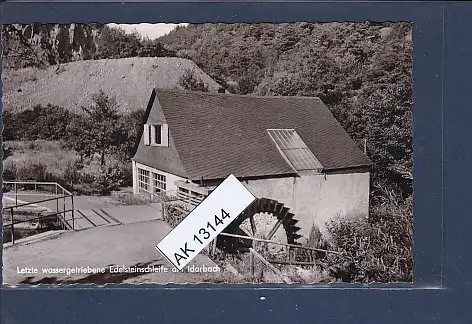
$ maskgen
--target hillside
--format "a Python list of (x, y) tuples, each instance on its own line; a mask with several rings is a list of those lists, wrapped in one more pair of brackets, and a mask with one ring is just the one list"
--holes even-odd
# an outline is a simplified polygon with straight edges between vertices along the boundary
[[(379, 61), (400, 59), (400, 61), (411, 60), (411, 26), (407, 23), (300, 23), (285, 24), (193, 24), (178, 27), (173, 31), (159, 39), (161, 43), (181, 57), (186, 57), (194, 61), (211, 76), (228, 82), (235, 92), (248, 93), (256, 92), (264, 94), (281, 92), (280, 87), (288, 77), (297, 77), (310, 72), (316, 75), (317, 83), (310, 86), (314, 91), (320, 83), (335, 73), (339, 82), (343, 82), (341, 76), (348, 75), (348, 81), (360, 73), (365, 73)], [(294, 94), (303, 94), (303, 89), (293, 87)], [(399, 68), (411, 68), (408, 64)], [(406, 76), (411, 72), (403, 69)], [(350, 87), (360, 89), (362, 85)], [(388, 53), (388, 57), (381, 57)], [(380, 74), (374, 78), (379, 79)]]
[(74, 112), (79, 112), (81, 106), (91, 105), (92, 95), (101, 89), (108, 95), (114, 96), (122, 109), (126, 111), (133, 111), (139, 109), (145, 109), (153, 87), (168, 88), (181, 88), (178, 81), (188, 70), (192, 70), (195, 77), (200, 79), (208, 85), (210, 91), (217, 91), (220, 86), (195, 65), (192, 61), (186, 59), (162, 57), (158, 58), (131, 58), (108, 60), (91, 60), (81, 61), (41, 68), (8, 69), (4, 70), (2, 76), (4, 87), (4, 109), (16, 111), (31, 108), (36, 105), (44, 105), (51, 104), (68, 109)]
[(158, 40), (167, 48), (176, 52), (178, 56), (191, 59), (210, 76), (233, 93), (290, 96), (319, 96), (362, 149), (367, 140), (367, 153), (374, 162), (373, 178), (376, 185), (401, 188), (403, 193), (410, 195), (412, 191), (412, 146), (411, 142), (412, 128), (412, 29), (410, 23), (311, 23), (302, 22), (286, 24), (192, 24), (185, 27), (180, 27)]
[(18, 24), (4, 25), (2, 29), (2, 60), (4, 69), (14, 69), (30, 67), (42, 67), (51, 65), (67, 63), (75, 61), (94, 59), (110, 59), (136, 57), (160, 57), (175, 56), (173, 52), (167, 50), (156, 40), (151, 40), (136, 33), (127, 33), (122, 29), (100, 24), (45, 24), (34, 23), (30, 24)]
[(2, 61), (4, 69), (13, 69), (36, 66), (50, 65), (60, 63), (65, 63), (94, 57), (98, 47), (98, 39), (103, 26), (98, 24), (69, 24), (65, 25), (55, 24), (45, 24), (34, 23), (30, 24), (20, 24), (4, 25), (2, 31)]

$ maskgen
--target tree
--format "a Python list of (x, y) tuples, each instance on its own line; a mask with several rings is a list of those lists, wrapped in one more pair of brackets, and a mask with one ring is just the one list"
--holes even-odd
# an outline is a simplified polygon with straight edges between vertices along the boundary
[[(120, 121), (121, 116), (120, 116), (115, 99), (110, 97), (101, 90), (93, 96), (93, 104), (89, 107), (82, 107), (82, 109), (86, 114), (85, 124), (90, 125), (86, 127), (90, 130), (89, 135), (82, 139), (77, 138), (78, 141), (82, 140), (82, 144), (79, 150), (81, 150), (83, 154), (88, 155), (99, 154), (102, 168), (106, 163), (105, 156), (113, 151), (125, 140), (125, 134)], [(83, 134), (85, 132), (79, 132)]]
[(104, 26), (98, 39), (98, 47), (96, 55), (98, 59), (111, 59), (135, 57), (152, 57), (175, 56), (175, 52), (167, 49), (157, 40), (151, 40), (147, 38), (143, 38), (135, 31), (129, 34), (122, 29)]
[(207, 92), (210, 90), (209, 89), (208, 85), (204, 83), (204, 81), (197, 77), (195, 75), (194, 71), (189, 69), (186, 69), (184, 73), (181, 77), (179, 81), (179, 83), (184, 89), (194, 91), (198, 91)]
[(138, 51), (138, 56), (141, 57), (156, 57), (171, 56), (175, 56), (175, 52), (173, 51), (168, 50), (157, 40), (143, 39), (141, 42), (141, 46)]
[(141, 38), (137, 32), (127, 34), (122, 28), (113, 28), (105, 26), (102, 30), (98, 40), (97, 58), (102, 59), (110, 59), (134, 57), (138, 56), (138, 52), (142, 46), (141, 42)]

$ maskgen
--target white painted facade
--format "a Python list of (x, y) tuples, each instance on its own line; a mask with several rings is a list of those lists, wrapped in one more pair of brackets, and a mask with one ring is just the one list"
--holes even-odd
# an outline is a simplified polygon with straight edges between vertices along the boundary
[(264, 197), (274, 199), (285, 204), (295, 214), (295, 218), (300, 222), (296, 225), (301, 228), (300, 235), (307, 236), (312, 225), (315, 224), (323, 234), (326, 234), (326, 223), (338, 216), (368, 215), (369, 211), (369, 197), (370, 175), (369, 171), (360, 173), (350, 173), (325, 175), (316, 173), (303, 175), (299, 177), (275, 178), (271, 179), (253, 180), (245, 181), (244, 184), (252, 194), (258, 197)]
[[(313, 224), (317, 226), (323, 234), (326, 234), (326, 223), (338, 216), (369, 215), (370, 172), (328, 174), (312, 173), (306, 172), (297, 177), (285, 177), (242, 181), (246, 188), (256, 197), (274, 199), (285, 204), (295, 214), (295, 218), (299, 220), (300, 234), (307, 237)], [(152, 191), (152, 173), (164, 175), (166, 180), (166, 192), (171, 195), (176, 194), (177, 190), (176, 181), (187, 181), (187, 179), (133, 161), (133, 192), (139, 195), (138, 176), (138, 169), (150, 171), (149, 184)]]
[(175, 194), (177, 190), (176, 181), (184, 180), (185, 181), (186, 179), (167, 172), (162, 171), (137, 162), (132, 160), (133, 178), (133, 193), (138, 195), (140, 191), (138, 181), (139, 178), (138, 173), (138, 169), (149, 171), (151, 176), (149, 178), (149, 185), (152, 190), (152, 173), (157, 174), (165, 176), (166, 189), (165, 191), (171, 194)]

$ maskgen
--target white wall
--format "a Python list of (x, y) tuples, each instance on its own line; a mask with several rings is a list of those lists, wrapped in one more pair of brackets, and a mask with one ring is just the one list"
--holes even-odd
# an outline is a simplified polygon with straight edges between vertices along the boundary
[(296, 225), (302, 228), (300, 235), (308, 235), (312, 224), (317, 225), (323, 233), (326, 233), (326, 222), (332, 219), (337, 215), (346, 215), (361, 214), (368, 215), (369, 205), (369, 195), (370, 173), (366, 172), (364, 173), (351, 173), (326, 175), (318, 174), (307, 174), (299, 177), (257, 180), (251, 180), (243, 184), (257, 197), (263, 197), (275, 199), (282, 202), (294, 212), (299, 223)]
[[(299, 177), (291, 177), (244, 181), (243, 183), (253, 195), (259, 198), (263, 197), (277, 200), (283, 203), (293, 211), (300, 222), (296, 225), (301, 227), (300, 234), (307, 236), (312, 224), (318, 225), (322, 233), (326, 233), (325, 223), (338, 215), (345, 216), (360, 214), (368, 216), (369, 208), (370, 172), (350, 173), (325, 175), (316, 173), (304, 174)], [(177, 188), (174, 181), (186, 179), (133, 161), (133, 192), (138, 194), (137, 185), (137, 168), (140, 168), (165, 175), (167, 183), (167, 191), (176, 192)]]
[[(170, 173), (159, 170), (142, 164), (137, 162), (133, 161), (133, 190), (134, 194), (138, 194), (139, 193), (138, 188), (137, 181), (138, 183), (138, 175), (137, 170), (138, 168), (150, 171), (151, 172), (158, 173), (166, 176), (166, 191), (172, 193), (170, 194), (175, 194), (177, 190), (177, 186), (175, 185), (175, 181), (180, 180), (187, 180), (183, 178)], [(150, 175), (150, 181), (152, 181), (152, 175)]]

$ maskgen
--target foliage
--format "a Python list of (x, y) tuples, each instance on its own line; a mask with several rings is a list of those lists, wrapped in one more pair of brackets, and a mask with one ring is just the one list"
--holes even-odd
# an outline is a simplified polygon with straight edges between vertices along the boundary
[(63, 139), (67, 134), (68, 123), (74, 114), (66, 110), (56, 106), (49, 104), (46, 106), (36, 105), (31, 109), (23, 110), (17, 113), (8, 111), (5, 111), (4, 116), (4, 123), (5, 125), (3, 135), (4, 140), (13, 140), (15, 139), (30, 140), (44, 139), (57, 140)]
[(46, 181), (51, 180), (51, 175), (47, 170), (47, 166), (43, 163), (32, 158), (33, 159), (28, 160), (23, 163), (19, 164), (13, 163), (5, 163), (4, 168), (4, 176), (6, 180), (11, 180), (20, 179), (25, 180)]
[(41, 67), (71, 62), (79, 60), (100, 59), (109, 59), (135, 57), (152, 57), (175, 56), (174, 52), (165, 48), (159, 40), (152, 40), (142, 37), (135, 32), (128, 35), (123, 29), (100, 24), (47, 24), (34, 23), (24, 24), (4, 25), (2, 29), (2, 60), (5, 68), (17, 69), (27, 67)]
[(194, 91), (209, 92), (209, 88), (207, 84), (204, 83), (204, 81), (197, 77), (195, 75), (194, 71), (189, 69), (186, 69), (184, 73), (181, 77), (179, 81), (180, 87), (181, 85), (184, 89)]
[(96, 193), (103, 195), (109, 195), (112, 191), (117, 190), (121, 187), (125, 185), (125, 182), (128, 176), (125, 169), (121, 167), (117, 164), (113, 165), (108, 165), (96, 178), (92, 185)]
[[(77, 138), (75, 140), (76, 142), (83, 141), (76, 149), (81, 155), (88, 156), (96, 154), (100, 156), (101, 165), (105, 166), (106, 161), (105, 156), (121, 145), (125, 141), (126, 135), (121, 123), (120, 122), (120, 116), (117, 104), (115, 100), (107, 95), (101, 89), (98, 93), (93, 95), (93, 104), (89, 107), (81, 107), (86, 114), (85, 120), (81, 126), (88, 130), (88, 136)], [(83, 131), (78, 133), (83, 134)]]
[(113, 198), (114, 200), (119, 202), (124, 205), (144, 205), (149, 203), (152, 202), (149, 197), (145, 196), (140, 196), (133, 193), (132, 192), (128, 193), (114, 192), (116, 193), (112, 193)]
[(166, 49), (164, 47), (159, 41), (142, 38), (136, 31), (128, 35), (123, 29), (119, 28), (104, 26), (101, 31), (98, 42), (96, 58), (101, 59), (111, 59), (135, 57), (152, 57), (173, 56), (173, 52)]
[(121, 127), (123, 131), (123, 136), (121, 141), (115, 152), (115, 155), (122, 160), (128, 162), (134, 156), (135, 150), (135, 146), (138, 140), (139, 140), (138, 135), (139, 136), (143, 126), (142, 126), (144, 122), (145, 110), (139, 109), (140, 110), (133, 111), (127, 114), (122, 115), (120, 119)]
[(346, 253), (341, 256), (331, 254), (326, 256), (326, 261), (333, 276), (347, 282), (361, 282), (365, 283), (376, 282), (412, 282), (413, 257), (412, 252), (413, 241), (412, 232), (413, 228), (412, 207), (412, 201), (411, 197), (402, 202), (394, 192), (383, 188), (384, 192), (382, 199), (373, 208), (369, 217), (345, 218), (331, 221), (328, 225), (328, 229), (331, 239), (332, 248)]
[(16, 153), (4, 161), (4, 173), (3, 175), (5, 180), (22, 180), (53, 181), (58, 183), (76, 194), (106, 194), (121, 187), (132, 185), (132, 169), (129, 161), (123, 162), (113, 156), (107, 157), (108, 161), (105, 167), (100, 166), (99, 161), (93, 160), (89, 160), (81, 161), (80, 156), (75, 152), (60, 142), (39, 140), (32, 142), (7, 142), (8, 146)]
[(172, 228), (174, 228), (188, 215), (182, 211), (182, 210), (186, 209), (181, 204), (165, 203), (164, 205), (163, 220), (169, 224)]

